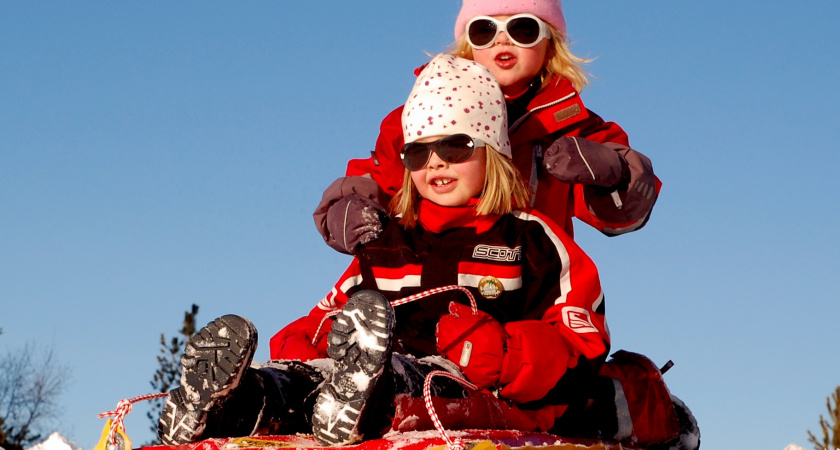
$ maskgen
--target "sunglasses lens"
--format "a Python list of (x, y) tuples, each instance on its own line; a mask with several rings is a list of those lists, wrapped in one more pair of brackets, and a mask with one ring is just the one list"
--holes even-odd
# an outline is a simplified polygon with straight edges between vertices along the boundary
[(467, 161), (472, 155), (474, 151), (474, 146), (473, 139), (469, 136), (465, 134), (459, 134), (448, 136), (438, 141), (435, 150), (439, 157), (448, 163), (459, 163)]
[(518, 18), (514, 18), (508, 21), (506, 26), (507, 32), (512, 39), (518, 43), (524, 45), (531, 45), (536, 43), (540, 37), (540, 24), (532, 18), (528, 17), (520, 17)]
[(479, 19), (470, 23), (467, 33), (471, 44), (476, 47), (482, 47), (488, 45), (495, 39), (497, 32), (497, 26), (493, 21), (485, 19)]
[(413, 142), (404, 145), (402, 152), (402, 161), (405, 167), (411, 171), (421, 170), (429, 159), (432, 148), (427, 144), (423, 143)]

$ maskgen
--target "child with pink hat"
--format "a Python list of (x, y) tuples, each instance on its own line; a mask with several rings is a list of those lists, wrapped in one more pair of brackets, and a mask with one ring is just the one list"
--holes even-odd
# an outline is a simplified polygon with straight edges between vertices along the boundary
[[(473, 60), (487, 67), (499, 82), (506, 101), (513, 160), (531, 189), (531, 206), (545, 214), (573, 235), (572, 216), (611, 237), (641, 229), (648, 220), (661, 185), (648, 158), (630, 147), (627, 134), (615, 123), (606, 121), (585, 107), (579, 93), (588, 82), (583, 66), (584, 61), (569, 50), (565, 17), (560, 0), (464, 0), (455, 23), (455, 40), (448, 53)], [(316, 225), (328, 244), (339, 251), (353, 254), (359, 246), (376, 238), (381, 228), (381, 220), (388, 216), (387, 203), (402, 184), (403, 178), (399, 155), (403, 143), (400, 106), (383, 120), (375, 150), (370, 158), (350, 160), (345, 177), (338, 179), (327, 190), (314, 215)]]

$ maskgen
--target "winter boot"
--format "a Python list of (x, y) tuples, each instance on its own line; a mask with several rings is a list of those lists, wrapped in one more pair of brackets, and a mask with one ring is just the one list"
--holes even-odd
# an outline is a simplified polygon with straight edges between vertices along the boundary
[(680, 432), (679, 436), (671, 441), (650, 447), (651, 450), (698, 450), (700, 447), (700, 431), (696, 420), (690, 410), (680, 399), (675, 396), (671, 395), (672, 400), (679, 424)]
[(362, 439), (362, 426), (365, 414), (370, 408), (377, 385), (390, 362), (392, 351), (392, 336), (395, 319), (394, 309), (386, 298), (376, 291), (365, 290), (352, 295), (335, 319), (328, 337), (328, 354), (335, 362), (335, 370), (322, 388), (316, 400), (312, 421), (313, 432), (320, 443), (326, 446), (340, 446), (354, 443)]
[(232, 391), (239, 385), (245, 371), (251, 363), (257, 344), (257, 331), (251, 322), (244, 318), (233, 315), (226, 315), (209, 323), (195, 334), (186, 345), (185, 353), (181, 358), (182, 373), (179, 388), (172, 390), (164, 406), (158, 426), (158, 435), (162, 443), (168, 445), (176, 445), (194, 442), (205, 438), (214, 430), (208, 430), (208, 420), (230, 396)]

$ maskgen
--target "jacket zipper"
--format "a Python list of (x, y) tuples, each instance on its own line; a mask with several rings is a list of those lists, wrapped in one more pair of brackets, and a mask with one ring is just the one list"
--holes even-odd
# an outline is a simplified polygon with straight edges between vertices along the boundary
[[(541, 145), (537, 145), (532, 150), (532, 158), (529, 185), (531, 189), (530, 203), (533, 208), (536, 199), (538, 180), (538, 167), (543, 156)], [(521, 124), (533, 113), (565, 101), (577, 95), (578, 94), (573, 92), (564, 97), (529, 110), (513, 123), (509, 128), (509, 135), (512, 135)]]
[(527, 111), (509, 127), (509, 135), (514, 133), (524, 120), (528, 118), (533, 113), (546, 108), (553, 106), (557, 104), (565, 101), (577, 95), (578, 94), (573, 92), (564, 97), (540, 106), (538, 106), (532, 109)]

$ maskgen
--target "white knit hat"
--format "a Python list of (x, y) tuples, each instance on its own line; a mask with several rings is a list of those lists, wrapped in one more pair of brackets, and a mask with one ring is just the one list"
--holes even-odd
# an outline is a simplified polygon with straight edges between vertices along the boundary
[(439, 54), (421, 71), (404, 107), (402, 114), (403, 135), (406, 144), (428, 136), (444, 136), (464, 133), (493, 147), (501, 154), (511, 158), (511, 146), (507, 129), (507, 116), (504, 98), (498, 83), (490, 71), (476, 62), (446, 54)]
[(561, 35), (566, 36), (566, 24), (562, 8), (562, 0), (463, 0), (462, 7), (456, 20), (454, 32), (456, 40), (464, 33), (468, 21), (477, 16), (484, 15), (488, 16), (505, 15), (513, 15), (523, 13), (529, 13), (534, 15), (553, 26)]

